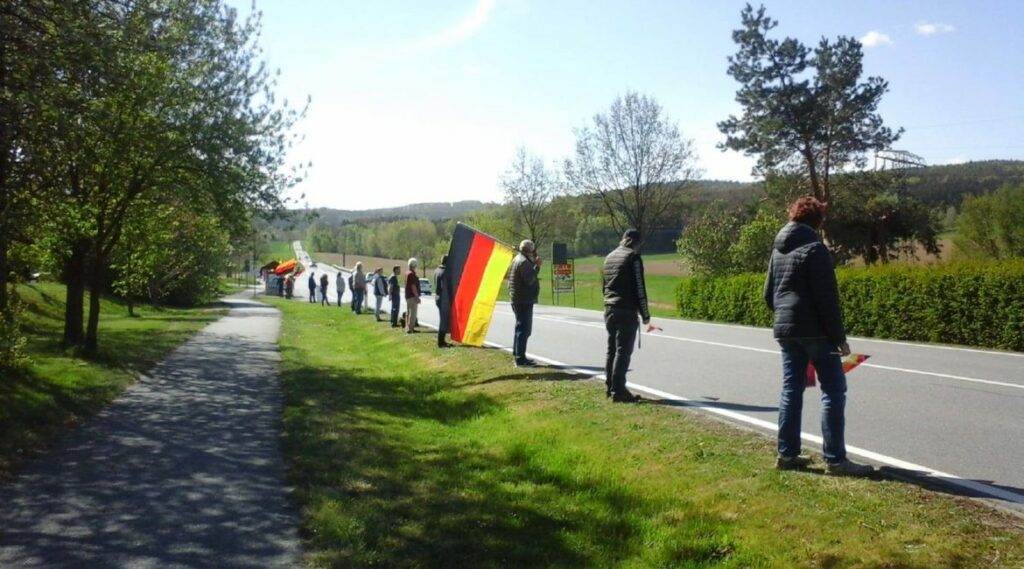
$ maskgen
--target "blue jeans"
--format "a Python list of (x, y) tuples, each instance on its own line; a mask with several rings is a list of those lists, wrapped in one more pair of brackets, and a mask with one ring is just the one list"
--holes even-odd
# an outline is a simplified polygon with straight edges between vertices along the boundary
[(526, 359), (527, 347), (527, 343), (532, 331), (532, 321), (534, 304), (530, 303), (513, 303), (512, 307), (516, 320), (515, 325), (513, 347), (513, 354), (516, 362), (521, 362)]
[(823, 453), (827, 462), (839, 462), (847, 459), (844, 438), (845, 422), (846, 380), (836, 346), (824, 338), (779, 338), (778, 342), (782, 349), (783, 383), (779, 407), (778, 430), (778, 452), (780, 456), (791, 457), (799, 455), (801, 447), (801, 418), (808, 362), (813, 362), (821, 389), (822, 411), (821, 431), (824, 440)]
[(365, 291), (357, 289), (353, 291), (353, 307), (354, 311), (358, 314), (362, 314), (363, 303), (365, 295)]

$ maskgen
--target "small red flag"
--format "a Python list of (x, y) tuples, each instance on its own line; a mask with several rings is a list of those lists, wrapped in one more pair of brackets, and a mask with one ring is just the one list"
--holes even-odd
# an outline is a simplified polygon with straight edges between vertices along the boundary
[[(843, 373), (848, 373), (854, 369), (869, 358), (871, 356), (864, 354), (860, 354), (852, 353), (842, 360)], [(812, 362), (809, 361), (806, 372), (806, 387), (814, 387), (816, 384), (816, 371)]]

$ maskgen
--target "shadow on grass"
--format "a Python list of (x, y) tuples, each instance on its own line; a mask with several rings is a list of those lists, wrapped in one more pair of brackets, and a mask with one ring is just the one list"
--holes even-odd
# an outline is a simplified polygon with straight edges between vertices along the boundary
[[(337, 566), (440, 566), (451, 567), (612, 565), (646, 555), (645, 515), (659, 516), (657, 508), (616, 481), (597, 481), (549, 466), (541, 455), (544, 445), (514, 443), (485, 445), (486, 437), (465, 436), (477, 426), (468, 422), (506, 412), (502, 404), (486, 394), (454, 388), (459, 378), (433, 370), (412, 378), (376, 377), (355, 366), (350, 370), (330, 370), (304, 365), (290, 369), (286, 364), (283, 376), (286, 394), (285, 437), (294, 482), (307, 513), (304, 527), (316, 563)], [(727, 559), (734, 549), (719, 520), (692, 510), (677, 512), (680, 518), (660, 531), (661, 564), (711, 565)], [(490, 380), (544, 379), (551, 374), (511, 374)], [(292, 348), (298, 353), (285, 355), (288, 362), (309, 362), (304, 349)]]

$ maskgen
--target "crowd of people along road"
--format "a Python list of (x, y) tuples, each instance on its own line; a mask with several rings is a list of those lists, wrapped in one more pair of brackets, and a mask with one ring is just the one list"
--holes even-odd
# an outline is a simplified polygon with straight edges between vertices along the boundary
[[(801, 416), (808, 364), (813, 363), (821, 384), (823, 452), (827, 474), (863, 476), (872, 473), (874, 468), (847, 460), (844, 438), (845, 422), (846, 380), (841, 358), (850, 354), (843, 322), (832, 256), (818, 234), (826, 215), (826, 205), (811, 196), (797, 199), (788, 209), (789, 221), (776, 235), (764, 287), (764, 300), (774, 313), (773, 333), (782, 353), (782, 386), (779, 408), (776, 468), (784, 470), (806, 468), (811, 458), (801, 454)], [(604, 317), (607, 334), (605, 369), (606, 396), (616, 403), (636, 403), (642, 399), (628, 390), (626, 378), (641, 322), (649, 333), (661, 330), (651, 322), (641, 253), (642, 235), (633, 228), (624, 233), (618, 247), (606, 256), (603, 266)], [(540, 293), (539, 272), (543, 262), (531, 240), (523, 240), (509, 270), (509, 299), (515, 319), (512, 353), (515, 367), (532, 367), (538, 364), (528, 357), (527, 346), (532, 330), (533, 312)], [(391, 326), (399, 327), (400, 267), (396, 265), (386, 282), (381, 268), (376, 269), (368, 281), (359, 262), (348, 282), (353, 293), (352, 310), (360, 314), (369, 281), (376, 297), (375, 315), (379, 321), (383, 296), (391, 297)], [(434, 275), (434, 294), (439, 313), (437, 346), (446, 349), (452, 303), (450, 278), (444, 256)], [(417, 259), (409, 260), (404, 287), (407, 310), (404, 322), (406, 333), (417, 333), (417, 316), (421, 293)], [(316, 282), (310, 275), (310, 302), (315, 302)], [(326, 281), (322, 277), (322, 296), (326, 295)], [(339, 285), (339, 305), (343, 285)]]

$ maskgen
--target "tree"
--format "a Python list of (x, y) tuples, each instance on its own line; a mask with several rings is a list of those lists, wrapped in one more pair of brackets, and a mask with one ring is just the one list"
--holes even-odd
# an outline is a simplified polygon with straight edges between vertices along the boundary
[(626, 228), (632, 227), (644, 232), (666, 224), (674, 225), (675, 217), (679, 215), (684, 191), (698, 175), (692, 141), (683, 137), (675, 124), (663, 114), (662, 108), (652, 97), (631, 92), (614, 100), (608, 112), (595, 115), (591, 126), (577, 129), (575, 157), (565, 162), (565, 175), (573, 193), (596, 195), (616, 231), (621, 234)]
[(552, 216), (550, 212), (550, 205), (558, 190), (559, 182), (556, 173), (547, 168), (540, 157), (531, 155), (521, 146), (517, 151), (511, 165), (501, 177), (500, 184), (503, 189), (506, 203), (511, 209), (517, 224), (524, 228), (526, 234), (538, 247), (549, 238), (552, 227)]
[(744, 225), (750, 220), (750, 215), (742, 208), (730, 205), (723, 201), (717, 200), (710, 204), (685, 227), (677, 243), (677, 250), (695, 273), (714, 274), (727, 274), (735, 272), (735, 264), (730, 249), (736, 240), (736, 236)]
[(888, 83), (880, 77), (869, 77), (863, 81), (862, 46), (856, 38), (841, 36), (833, 41), (823, 37), (813, 51), (794, 38), (772, 39), (767, 35), (779, 23), (767, 16), (764, 6), (756, 10), (749, 4), (741, 11), (742, 27), (733, 32), (733, 39), (740, 49), (729, 59), (728, 74), (741, 83), (735, 99), (744, 107), (741, 116), (731, 116), (717, 125), (726, 138), (719, 148), (735, 150), (758, 158), (754, 174), (763, 175), (772, 172), (799, 173), (807, 182), (811, 193), (822, 202), (831, 202), (831, 175), (849, 166), (864, 167), (867, 151), (885, 149), (898, 139), (902, 131), (885, 127), (877, 110), (883, 94), (888, 91)]
[(957, 231), (955, 241), (959, 250), (971, 256), (995, 259), (1024, 258), (1024, 186), (1012, 187), (1008, 186), (986, 195), (967, 197), (964, 201), (961, 213), (956, 223)]

